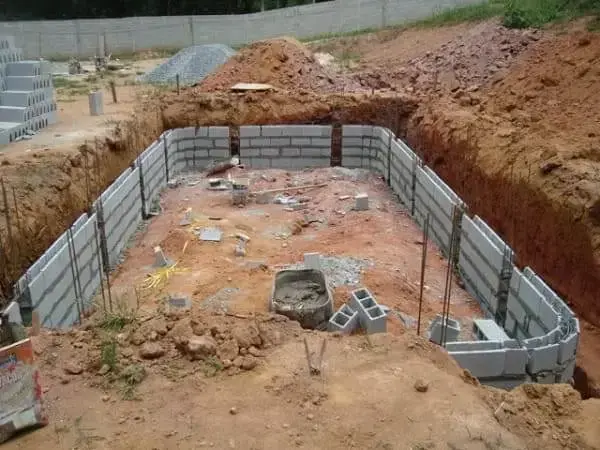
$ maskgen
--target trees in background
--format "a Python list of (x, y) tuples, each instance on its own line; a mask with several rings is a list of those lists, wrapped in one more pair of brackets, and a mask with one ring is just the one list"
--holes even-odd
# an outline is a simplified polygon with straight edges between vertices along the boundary
[(9, 0), (0, 3), (0, 21), (13, 20), (45, 20), (91, 18), (108, 18), (140, 16), (197, 15), (232, 14), (240, 14), (312, 3), (326, 0), (224, 0), (215, 2), (214, 0), (56, 0), (50, 1), (28, 0)]

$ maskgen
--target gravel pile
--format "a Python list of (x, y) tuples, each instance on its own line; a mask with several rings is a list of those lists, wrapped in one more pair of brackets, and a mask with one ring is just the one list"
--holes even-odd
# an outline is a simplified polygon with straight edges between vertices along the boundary
[(227, 61), (235, 52), (232, 48), (219, 44), (191, 46), (180, 51), (169, 59), (151, 71), (139, 77), (139, 81), (152, 84), (175, 83), (177, 74), (179, 74), (181, 85), (190, 85), (201, 80), (218, 67)]
[[(330, 287), (334, 288), (340, 286), (348, 285), (351, 286), (360, 284), (361, 275), (362, 269), (375, 265), (372, 261), (350, 257), (334, 257), (321, 256), (320, 261), (321, 269), (326, 276), (328, 280)], [(284, 268), (295, 270), (304, 268), (303, 262), (291, 265)]]

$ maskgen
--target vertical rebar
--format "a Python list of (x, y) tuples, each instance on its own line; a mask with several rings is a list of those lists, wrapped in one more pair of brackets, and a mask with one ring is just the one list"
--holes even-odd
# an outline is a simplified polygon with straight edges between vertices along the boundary
[(177, 93), (179, 96), (180, 92), (180, 75), (178, 74), (176, 74), (176, 85)]
[(454, 265), (454, 258), (453, 257), (457, 240), (456, 235), (458, 231), (457, 223), (458, 207), (454, 205), (452, 212), (452, 230), (449, 245), (449, 253), (447, 269), (443, 302), (442, 321), (442, 331), (440, 345), (445, 346), (449, 316), (452, 278)]
[(16, 220), (19, 237), (17, 240), (18, 260), (20, 262), (22, 256), (21, 245), (21, 239), (24, 239), (23, 233), (22, 226), (19, 214), (18, 204), (17, 200), (15, 187), (13, 185), (12, 189)]
[(5, 219), (7, 224), (7, 228), (8, 240), (9, 240), (8, 245), (10, 248), (11, 258), (14, 258), (14, 242), (12, 232), (12, 226), (7, 195), (5, 186), (3, 178), (0, 178), (0, 183), (2, 191), (4, 207), (5, 211)]
[(422, 307), (424, 288), (425, 273), (426, 267), (427, 250), (428, 244), (429, 228), (430, 214), (428, 213), (424, 224), (423, 235), (422, 261), (421, 266), (420, 291), (419, 298), (418, 323), (417, 326), (417, 335), (420, 336), (421, 321)]
[(98, 268), (100, 281), (101, 292), (103, 304), (103, 312), (106, 312), (106, 298), (105, 294), (103, 277), (102, 275), (103, 273), (102, 260), (98, 232), (98, 225), (96, 220), (94, 223), (94, 236), (96, 244), (96, 252), (98, 264)]

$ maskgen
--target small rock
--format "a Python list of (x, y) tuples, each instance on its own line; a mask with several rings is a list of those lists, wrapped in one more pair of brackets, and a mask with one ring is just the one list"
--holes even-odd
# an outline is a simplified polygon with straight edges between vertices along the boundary
[(257, 359), (251, 356), (245, 356), (247, 357), (243, 357), (243, 362), (242, 360), (241, 368), (244, 370), (250, 370), (254, 369), (257, 365), (258, 363)]
[(64, 385), (69, 384), (70, 380), (69, 379), (65, 377), (61, 377), (60, 382), (60, 383)]
[(309, 413), (310, 414), (306, 414), (308, 415), (306, 416), (308, 420), (312, 420), (314, 419), (314, 415)]
[(221, 361), (227, 361), (225, 360), (233, 361), (237, 357), (239, 352), (239, 348), (236, 340), (232, 339), (228, 339), (219, 344), (217, 351), (217, 355)]
[(118, 422), (120, 424), (121, 424), (125, 423), (127, 419), (125, 417), (121, 417)]
[(414, 386), (415, 390), (422, 393), (427, 392), (429, 387), (428, 383), (427, 383), (421, 379), (419, 379), (415, 382)]
[(248, 354), (248, 349), (244, 348), (240, 348), (239, 353), (240, 355), (244, 356)]
[(216, 354), (217, 347), (217, 343), (212, 337), (208, 336), (200, 336), (191, 338), (187, 344), (186, 350), (192, 360), (205, 359), (205, 358)]
[(248, 349), (248, 353), (253, 356), (258, 357), (263, 357), (264, 355), (260, 350), (253, 346), (252, 346)]
[(165, 353), (165, 351), (160, 344), (153, 342), (145, 342), (140, 350), (140, 356), (145, 359), (156, 359), (162, 357)]
[(110, 396), (109, 395), (105, 395), (102, 397), (102, 401), (104, 402), (108, 402), (110, 400)]
[(230, 414), (232, 415), (236, 415), (238, 412), (236, 407), (231, 407), (229, 411)]
[(289, 428), (289, 424), (285, 423), (281, 426), (285, 429), (288, 429)]
[(133, 334), (133, 335), (131, 338), (131, 343), (137, 346), (142, 345), (145, 341), (146, 340), (144, 336), (141, 333), (137, 332)]
[(79, 342), (75, 342), (74, 344), (73, 342), (73, 347), (77, 348), (81, 348), (83, 347), (83, 343)]
[(111, 369), (109, 365), (104, 363), (98, 372), (99, 375), (106, 375)]
[(76, 361), (69, 361), (65, 364), (64, 371), (64, 372), (70, 375), (78, 375), (82, 373), (83, 371), (83, 367)]

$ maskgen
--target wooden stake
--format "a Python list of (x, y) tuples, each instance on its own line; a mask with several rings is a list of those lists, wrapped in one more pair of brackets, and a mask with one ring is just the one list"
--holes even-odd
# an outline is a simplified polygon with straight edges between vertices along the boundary
[(288, 191), (293, 191), (309, 189), (324, 187), (328, 185), (328, 183), (322, 183), (324, 184), (311, 185), (307, 185), (291, 187), (279, 188), (267, 190), (260, 191), (256, 191), (249, 193), (252, 195), (257, 195), (273, 193)]
[(114, 103), (118, 103), (117, 96), (115, 80), (111, 80), (109, 83), (111, 90), (113, 101)]

